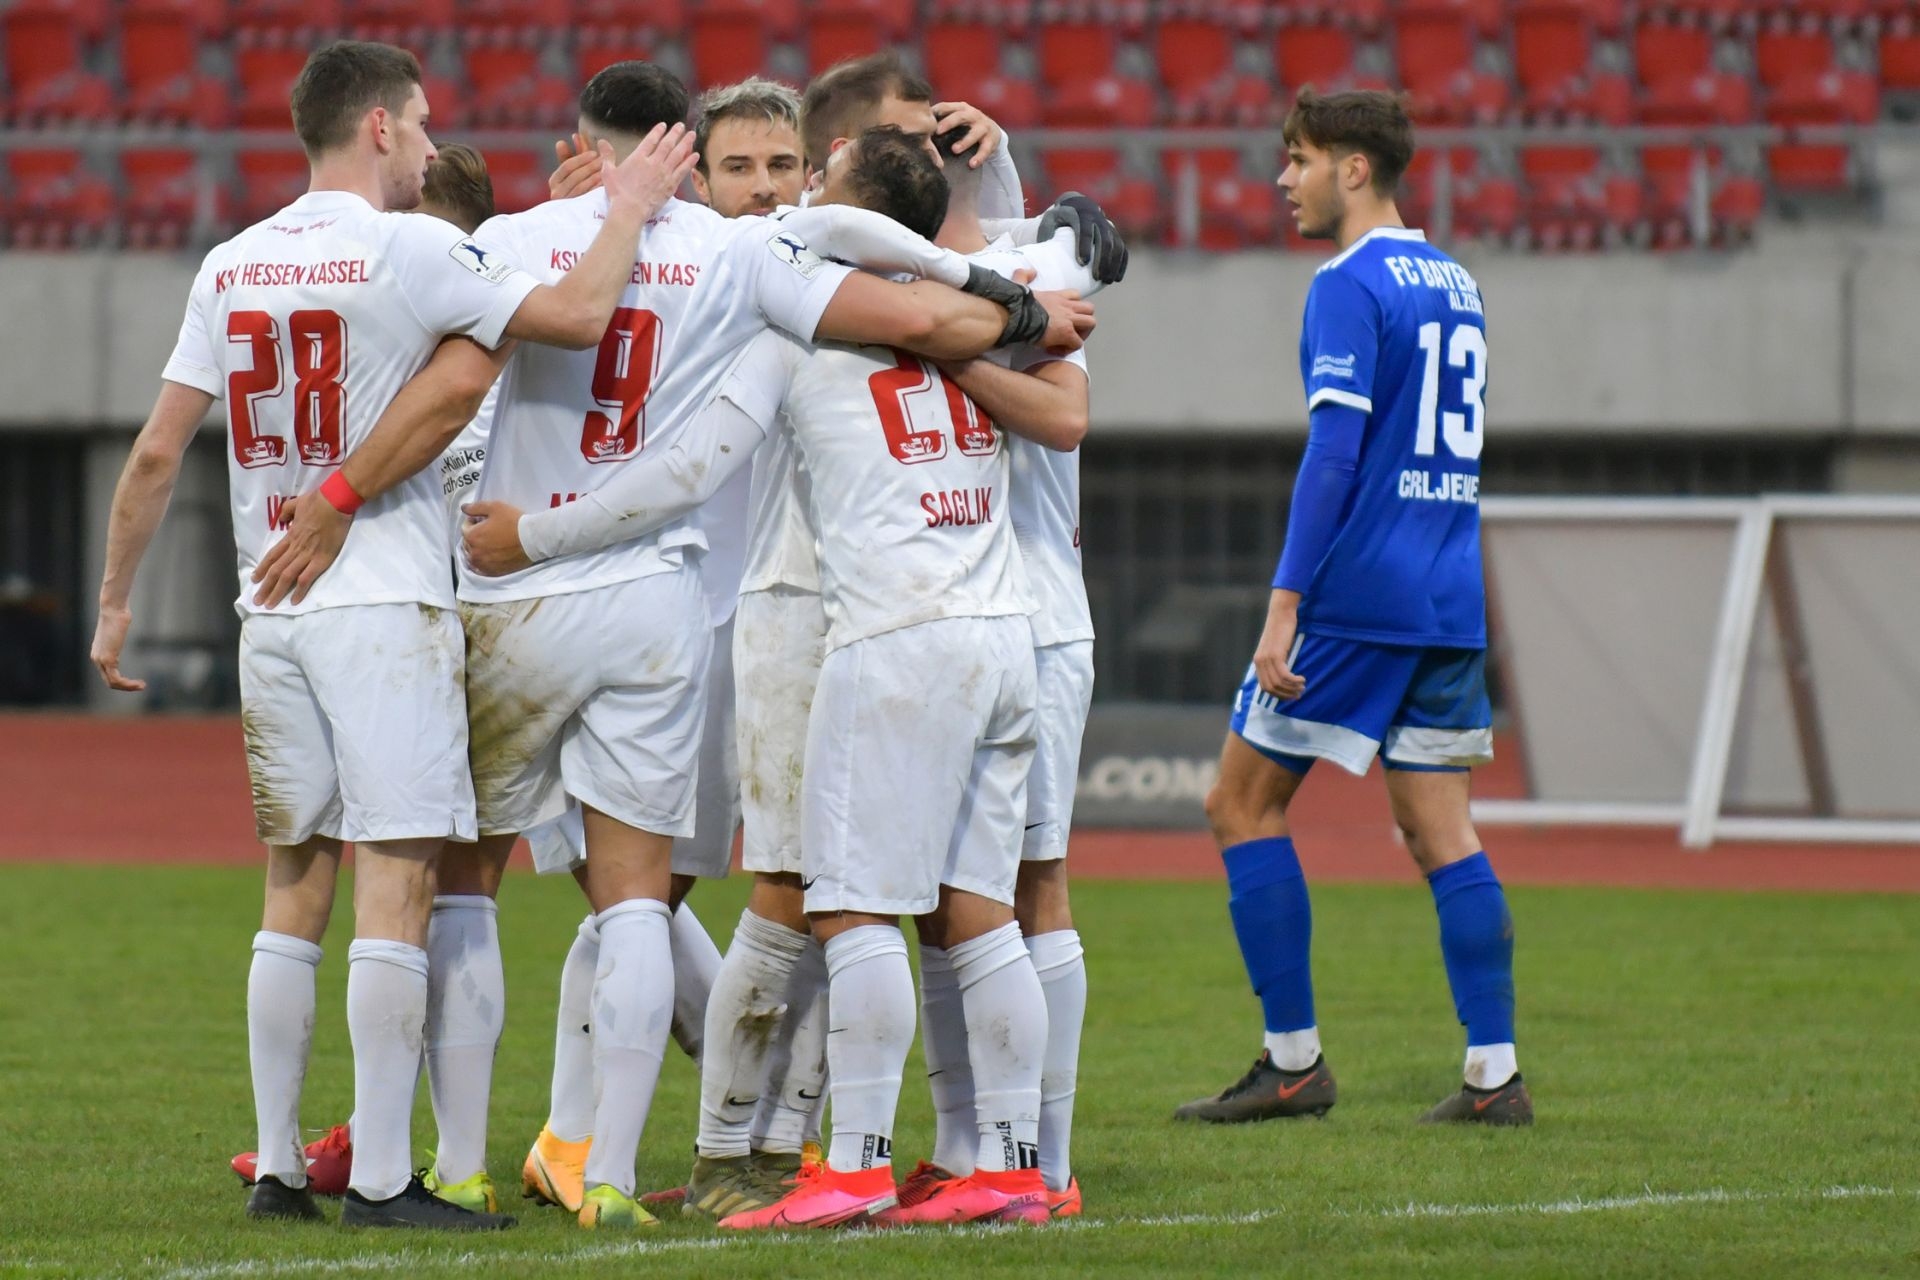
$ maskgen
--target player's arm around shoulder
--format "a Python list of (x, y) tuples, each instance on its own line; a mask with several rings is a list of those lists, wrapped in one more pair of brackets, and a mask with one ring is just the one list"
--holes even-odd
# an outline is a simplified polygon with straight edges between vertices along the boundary
[(987, 358), (977, 358), (963, 362), (942, 362), (942, 369), (993, 421), (1020, 436), (1057, 452), (1071, 452), (1079, 447), (1088, 433), (1090, 414), (1090, 384), (1084, 365), (1071, 359), (1051, 359), (1020, 372), (1002, 367)]

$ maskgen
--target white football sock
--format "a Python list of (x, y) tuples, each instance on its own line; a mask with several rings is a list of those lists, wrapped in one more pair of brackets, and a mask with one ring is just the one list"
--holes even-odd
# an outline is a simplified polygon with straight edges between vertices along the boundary
[(563, 1141), (576, 1142), (590, 1138), (593, 1132), (594, 1088), (591, 1023), (593, 986), (600, 955), (600, 935), (595, 917), (589, 914), (580, 926), (564, 962), (560, 983), (548, 1130)]
[(1048, 1035), (1042, 1073), (1039, 1139), (1041, 1170), (1045, 1184), (1054, 1191), (1065, 1191), (1071, 1179), (1070, 1146), (1078, 1061), (1087, 995), (1087, 981), (1083, 947), (1078, 933), (1070, 929), (1045, 933), (1026, 940), (1044, 994), (1048, 1016)]
[(1516, 1050), (1514, 1043), (1468, 1046), (1464, 1070), (1465, 1082), (1472, 1087), (1483, 1089), (1495, 1089), (1507, 1084), (1518, 1072)]
[(1048, 1038), (1047, 1003), (1018, 925), (1010, 924), (948, 949), (948, 955), (960, 987), (966, 1019), (968, 1055), (972, 1065), (978, 1145), (974, 1168), (989, 1172), (1038, 1167), (1041, 1080)]
[(436, 1172), (443, 1183), (459, 1183), (485, 1170), (489, 1100), (495, 1056), (504, 1023), (505, 990), (495, 901), (483, 895), (443, 895), (435, 897), (428, 931), (428, 996), (426, 1030), (426, 1059), (437, 1137), (435, 1154)]
[(247, 992), (248, 1043), (257, 1123), (258, 1176), (272, 1176), (291, 1188), (305, 1186), (307, 1176), (299, 1125), (299, 1104), (308, 1060), (316, 1007), (315, 972), (323, 951), (318, 945), (289, 935), (261, 930), (253, 941)]
[(951, 1173), (964, 1176), (973, 1172), (979, 1137), (974, 1108), (974, 1079), (968, 1050), (967, 1019), (957, 974), (947, 951), (924, 945), (920, 946), (922, 1036), (929, 1086), (936, 1114), (936, 1134), (931, 1161)]
[(697, 1151), (708, 1158), (744, 1157), (750, 1150), (750, 1128), (766, 1081), (772, 1049), (788, 1008), (784, 1000), (795, 968), (809, 943), (806, 935), (743, 910), (712, 990), (705, 1029), (708, 1052), (701, 1072), (701, 1103)]
[(904, 1066), (914, 1033), (915, 1009), (912, 974), (904, 938), (897, 928), (881, 925), (853, 927), (825, 944), (832, 1008), (838, 1011), (829, 1030), (828, 1045), (835, 1126), (827, 1164), (838, 1172), (890, 1165), (892, 1133)]
[(412, 1104), (422, 1057), (428, 986), (428, 956), (425, 950), (399, 941), (362, 939), (350, 944), (346, 1014), (353, 1048), (355, 1092), (351, 1189), (370, 1200), (386, 1200), (405, 1190), (412, 1176), (411, 1145)]
[(810, 938), (790, 977), (786, 997), (786, 1010), (768, 1062), (767, 1076), (751, 1128), (751, 1149), (759, 1152), (798, 1155), (807, 1141), (820, 1142), (820, 1119), (826, 1101), (827, 977), (824, 949)]
[(698, 1065), (702, 1060), (706, 1011), (722, 960), (721, 953), (691, 908), (683, 902), (673, 913), (671, 920), (671, 936), (675, 982), (675, 1011), (671, 1030), (673, 1038), (687, 1056)]
[(1322, 1050), (1317, 1027), (1285, 1032), (1264, 1032), (1263, 1044), (1274, 1065), (1284, 1071), (1297, 1072), (1308, 1070), (1320, 1057)]
[(595, 1110), (592, 1145), (584, 1171), (585, 1186), (608, 1185), (631, 1197), (635, 1190), (637, 1152), (661, 1068), (673, 1013), (673, 980), (670, 914), (664, 901), (631, 898), (599, 913), (600, 955), (594, 984), (592, 1027)]

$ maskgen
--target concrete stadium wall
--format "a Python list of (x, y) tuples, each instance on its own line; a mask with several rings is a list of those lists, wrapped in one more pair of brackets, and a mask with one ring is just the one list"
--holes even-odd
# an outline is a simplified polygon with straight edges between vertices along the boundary
[[(1920, 437), (1920, 360), (1914, 359), (1914, 304), (1920, 297), (1920, 244), (1892, 234), (1858, 237), (1784, 235), (1753, 252), (1729, 255), (1473, 256), (1467, 260), (1484, 288), (1494, 345), (1489, 407), (1501, 434), (1611, 431), (1722, 432), (1769, 430)], [(1312, 258), (1272, 254), (1217, 256), (1142, 251), (1124, 288), (1108, 298), (1093, 349), (1096, 421), (1104, 431), (1299, 432), (1305, 425), (1296, 358), (1300, 306), (1317, 264)], [(191, 260), (149, 255), (10, 254), (0, 259), (0, 308), (10, 340), (0, 346), (0, 428), (126, 427), (144, 419), (195, 269)]]

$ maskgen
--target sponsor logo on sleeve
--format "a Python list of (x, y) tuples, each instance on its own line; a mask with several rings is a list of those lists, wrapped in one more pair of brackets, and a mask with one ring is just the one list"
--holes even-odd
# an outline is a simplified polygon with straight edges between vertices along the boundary
[(516, 269), (506, 258), (480, 246), (470, 239), (462, 239), (448, 250), (451, 258), (473, 274), (490, 283), (497, 284), (513, 274)]
[(1355, 355), (1340, 357), (1322, 355), (1317, 357), (1311, 371), (1311, 377), (1315, 379), (1326, 377), (1352, 380), (1354, 376)]
[(770, 252), (778, 259), (807, 279), (813, 278), (825, 264), (823, 259), (809, 248), (802, 239), (792, 232), (781, 231), (767, 241)]

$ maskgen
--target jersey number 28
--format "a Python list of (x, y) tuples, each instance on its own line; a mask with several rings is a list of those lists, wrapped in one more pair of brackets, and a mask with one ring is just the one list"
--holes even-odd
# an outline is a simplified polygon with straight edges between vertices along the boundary
[[(287, 316), (286, 345), (290, 348), (294, 373), (293, 434), (302, 463), (316, 466), (338, 465), (343, 456), (343, 423), (346, 404), (347, 334), (344, 319), (331, 310), (300, 310)], [(254, 310), (229, 313), (227, 341), (250, 346), (251, 367), (231, 371), (228, 380), (229, 423), (235, 459), (244, 469), (287, 463), (287, 438), (261, 429), (260, 404), (283, 393), (282, 344), (279, 322), (269, 312)]]
[(1417, 335), (1425, 360), (1414, 454), (1429, 457), (1436, 452), (1436, 426), (1452, 455), (1465, 461), (1480, 458), (1484, 443), (1487, 348), (1484, 330), (1464, 323), (1455, 327), (1445, 344), (1446, 363), (1450, 368), (1462, 370), (1461, 399), (1465, 412), (1440, 411), (1440, 370), (1442, 351), (1442, 323), (1434, 321), (1421, 325)]

